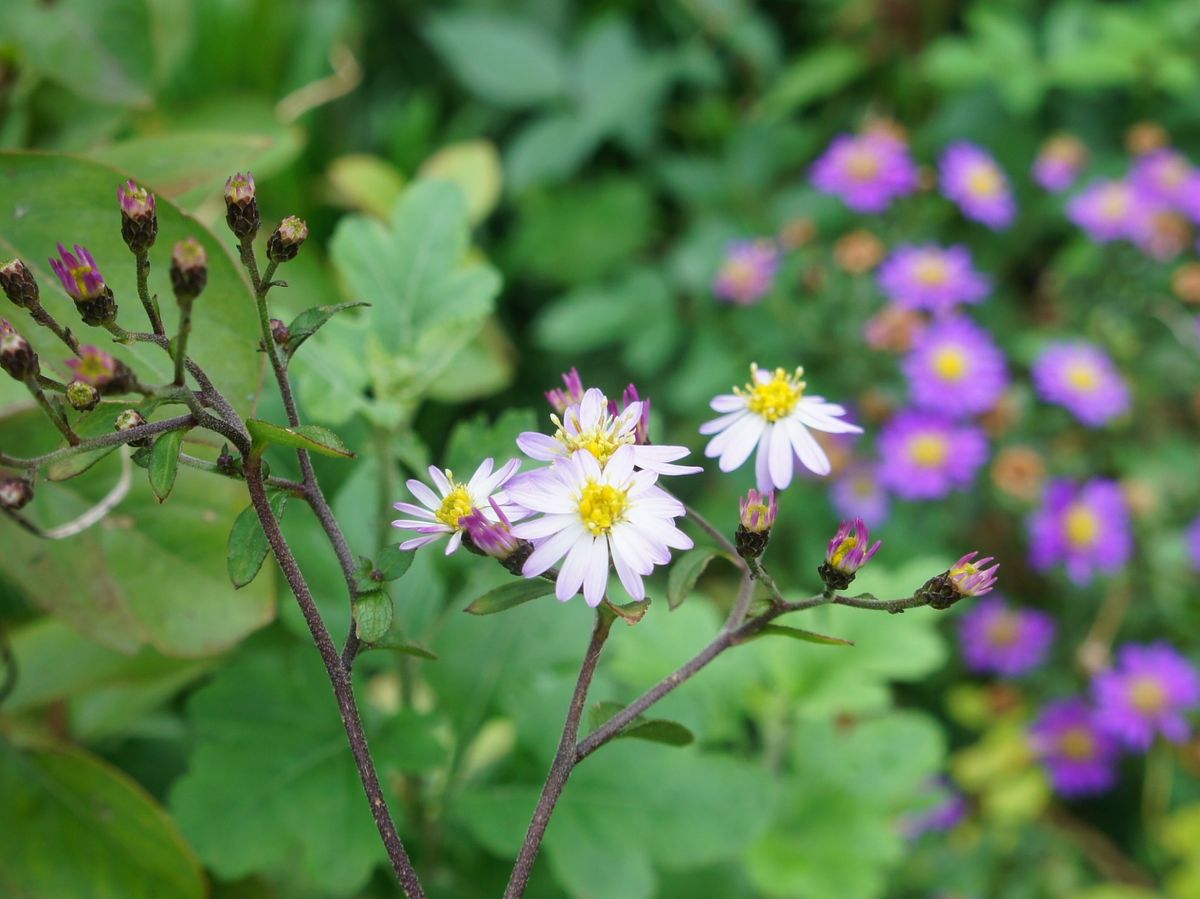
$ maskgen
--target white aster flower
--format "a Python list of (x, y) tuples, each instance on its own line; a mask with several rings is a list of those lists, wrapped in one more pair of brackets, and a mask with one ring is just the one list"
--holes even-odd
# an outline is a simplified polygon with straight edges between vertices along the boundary
[(476, 510), (492, 521), (501, 520), (490, 500), (496, 495), (498, 509), (510, 519), (521, 518), (525, 511), (507, 504), (506, 496), (495, 493), (510, 480), (520, 467), (520, 460), (513, 459), (493, 473), (494, 460), (486, 457), (468, 482), (457, 482), (450, 470), (441, 471), (434, 466), (429, 466), (429, 474), (440, 495), (418, 480), (407, 480), (407, 487), (422, 506), (401, 502), (395, 503), (393, 508), (417, 517), (392, 521), (394, 527), (415, 532), (422, 535), (399, 544), (402, 550), (414, 549), (435, 541), (446, 534), (451, 535), (445, 552), (448, 556), (460, 547), (464, 530), (460, 519)]
[(842, 406), (827, 402), (820, 396), (804, 396), (803, 368), (798, 368), (791, 375), (780, 367), (769, 373), (751, 364), (751, 382), (731, 394), (719, 395), (711, 401), (711, 408), (723, 415), (701, 426), (700, 433), (714, 436), (705, 449), (706, 457), (719, 457), (719, 468), (727, 473), (740, 467), (757, 446), (756, 473), (758, 489), (763, 492), (785, 489), (792, 481), (795, 459), (817, 475), (827, 475), (831, 468), (828, 458), (808, 428), (831, 433), (861, 433), (863, 429), (840, 419), (847, 412)]
[(666, 475), (679, 475), (701, 472), (701, 467), (669, 464), (689, 454), (687, 447), (637, 443), (637, 432), (644, 405), (641, 401), (629, 402), (619, 414), (610, 413), (610, 403), (600, 389), (590, 388), (584, 393), (580, 402), (567, 408), (561, 419), (556, 415), (550, 415), (557, 429), (553, 436), (532, 432), (524, 432), (517, 437), (518, 447), (534, 460), (551, 461), (571, 456), (586, 449), (603, 467), (620, 447), (630, 447), (635, 467)]
[(690, 549), (694, 542), (674, 526), (674, 518), (684, 515), (684, 506), (656, 485), (657, 473), (645, 470), (635, 471), (634, 447), (622, 446), (614, 451), (603, 468), (591, 453), (577, 452), (557, 460), (537, 478), (524, 479), (509, 490), (512, 501), (529, 510), (542, 513), (542, 517), (513, 526), (513, 533), (536, 544), (522, 571), (526, 577), (537, 577), (566, 556), (557, 578), (556, 597), (565, 602), (582, 589), (586, 603), (594, 608), (603, 600), (607, 588), (610, 558), (622, 585), (636, 601), (645, 598), (643, 577), (670, 560), (670, 549)]

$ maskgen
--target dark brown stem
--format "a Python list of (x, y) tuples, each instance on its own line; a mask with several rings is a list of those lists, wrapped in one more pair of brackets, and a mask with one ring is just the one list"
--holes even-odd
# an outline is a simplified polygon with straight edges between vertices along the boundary
[(746, 564), (737, 551), (736, 546), (729, 538), (695, 510), (685, 504), (686, 516), (698, 527), (710, 536), (721, 549), (725, 551), (739, 568), (746, 571)]
[(608, 636), (614, 617), (610, 614), (598, 609), (591, 637), (569, 707), (558, 749), (551, 767), (504, 894), (504, 899), (516, 899), (524, 895), (538, 853), (553, 811), (576, 763), (576, 744), (583, 710), (586, 704), (587, 693), (605, 641)]
[(23, 459), (0, 453), (0, 464), (20, 468), (33, 469), (65, 457), (111, 446), (117, 446), (177, 429), (197, 426), (199, 423), (191, 414), (152, 422), (123, 431), (116, 431), (87, 439), (74, 446), (65, 447), (37, 457)]
[(155, 334), (161, 336), (165, 336), (165, 331), (156, 299), (151, 296), (149, 292), (148, 278), (150, 265), (147, 251), (136, 254), (137, 288), (138, 294)]
[[(242, 480), (241, 474), (224, 471), (214, 462), (184, 453), (180, 453), (179, 458), (180, 463), (193, 468), (237, 480)], [(305, 489), (303, 484), (299, 482), (272, 476), (264, 478), (266, 486), (279, 490), (286, 491), (297, 497), (305, 498)]]
[(376, 773), (358, 711), (350, 675), (343, 665), (306, 582), (271, 510), (261, 472), (261, 459), (253, 454), (245, 459), (246, 481), (251, 499), (274, 555), (299, 605), (324, 664), (336, 699), (353, 756), (378, 830), (396, 875), (409, 899), (424, 899), (425, 893), (395, 827)]
[(63, 328), (40, 303), (29, 309), (31, 316), (37, 324), (47, 328), (59, 338), (76, 356), (80, 355), (79, 343), (76, 337), (67, 329)]

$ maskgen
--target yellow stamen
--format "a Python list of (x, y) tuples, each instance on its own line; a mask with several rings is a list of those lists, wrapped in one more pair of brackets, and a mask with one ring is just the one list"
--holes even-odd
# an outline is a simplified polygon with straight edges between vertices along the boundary
[(939, 256), (930, 254), (921, 257), (914, 267), (914, 274), (917, 281), (924, 286), (934, 287), (943, 285), (947, 282), (949, 275), (948, 269), (943, 259)]
[(936, 351), (933, 360), (933, 367), (938, 376), (946, 381), (958, 382), (966, 376), (968, 368), (968, 360), (960, 346), (946, 346)]
[(440, 521), (453, 529), (458, 529), (460, 519), (471, 512), (473, 508), (473, 502), (466, 485), (455, 483), (451, 472), (447, 469), (446, 474), (452, 488), (444, 498), (435, 516)]
[(764, 383), (757, 379), (757, 365), (751, 365), (752, 379), (744, 388), (734, 388), (735, 394), (747, 397), (747, 408), (770, 422), (775, 422), (790, 414), (802, 396), (806, 384), (801, 378), (804, 369), (798, 367), (791, 376), (782, 367), (775, 369), (771, 380)]
[(1020, 629), (1016, 616), (1007, 613), (997, 617), (989, 623), (985, 630), (987, 642), (996, 647), (1009, 647), (1016, 643), (1020, 635)]
[(1086, 361), (1078, 361), (1069, 365), (1066, 371), (1066, 379), (1072, 386), (1081, 391), (1091, 393), (1099, 387), (1099, 374), (1095, 367)]
[(1002, 185), (1001, 177), (995, 167), (989, 164), (984, 163), (976, 166), (968, 176), (968, 187), (973, 194), (981, 198), (989, 198), (999, 193)]
[(1067, 540), (1074, 546), (1081, 549), (1089, 547), (1096, 539), (1100, 531), (1100, 523), (1096, 515), (1086, 504), (1076, 503), (1069, 508), (1065, 517), (1065, 529)]
[(607, 484), (600, 484), (590, 479), (583, 489), (578, 508), (580, 516), (584, 524), (593, 535), (600, 536), (609, 533), (614, 525), (621, 521), (628, 506), (627, 491)]
[(852, 535), (844, 538), (839, 544), (837, 548), (830, 558), (830, 565), (836, 569), (850, 552), (857, 546), (859, 541), (856, 536)]
[(552, 415), (551, 419), (557, 427), (554, 437), (572, 453), (578, 450), (585, 450), (592, 454), (602, 467), (621, 445), (635, 444), (636, 436), (632, 430), (622, 435), (618, 434), (616, 425), (612, 416), (604, 414), (595, 428), (582, 432), (578, 419), (573, 420), (573, 433), (569, 432), (557, 416)]
[(934, 434), (922, 434), (914, 439), (909, 446), (910, 459), (919, 466), (927, 468), (936, 468), (942, 465), (946, 460), (949, 450), (946, 440), (942, 436)]
[(858, 181), (866, 181), (876, 177), (880, 170), (880, 161), (877, 155), (870, 149), (863, 147), (856, 147), (849, 152), (846, 162), (846, 170), (850, 177)]
[(1081, 761), (1091, 759), (1095, 753), (1095, 743), (1092, 733), (1084, 727), (1075, 727), (1064, 730), (1059, 739), (1059, 748), (1063, 755), (1068, 758)]
[(1128, 191), (1125, 187), (1118, 185), (1110, 185), (1103, 189), (1098, 205), (1101, 214), (1105, 219), (1116, 220), (1124, 217), (1128, 210), (1130, 199)]
[(1151, 677), (1143, 676), (1134, 679), (1129, 688), (1129, 698), (1135, 708), (1145, 714), (1154, 714), (1162, 711), (1166, 703), (1166, 694), (1160, 682)]

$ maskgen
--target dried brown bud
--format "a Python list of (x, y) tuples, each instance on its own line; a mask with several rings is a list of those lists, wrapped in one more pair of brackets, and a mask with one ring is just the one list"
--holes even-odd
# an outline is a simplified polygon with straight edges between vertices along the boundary
[(289, 327), (281, 320), (273, 318), (270, 321), (270, 326), (273, 339), (278, 345), (282, 346), (286, 344), (291, 336)]
[(857, 229), (840, 237), (835, 244), (833, 252), (835, 263), (848, 274), (859, 275), (870, 272), (882, 261), (885, 251), (882, 241), (872, 233), (864, 229)]
[(177, 298), (181, 302), (189, 302), (199, 296), (206, 286), (207, 278), (207, 260), (206, 253), (202, 245), (191, 236), (176, 243), (173, 248), (170, 275), (172, 286)]
[(34, 495), (32, 484), (23, 478), (15, 477), (0, 478), (0, 508), (12, 511), (16, 511), (24, 507), (32, 500)]
[(38, 375), (40, 370), (37, 355), (29, 344), (7, 321), (0, 319), (0, 367), (16, 380), (23, 381)]
[(1043, 482), (1046, 475), (1046, 467), (1041, 455), (1031, 447), (1018, 445), (1003, 448), (997, 454), (991, 468), (991, 478), (996, 487), (1001, 491), (1024, 502), (1033, 502), (1040, 496)]
[(23, 308), (32, 309), (39, 305), (39, 288), (33, 275), (20, 259), (14, 259), (0, 266), (0, 285), (8, 299), (16, 305)]

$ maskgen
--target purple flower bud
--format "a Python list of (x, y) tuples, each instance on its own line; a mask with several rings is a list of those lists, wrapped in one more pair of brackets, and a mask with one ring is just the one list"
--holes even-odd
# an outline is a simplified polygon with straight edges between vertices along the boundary
[(533, 546), (527, 541), (517, 537), (512, 533), (510, 521), (494, 498), (488, 497), (493, 517), (476, 508), (459, 518), (458, 525), (466, 532), (464, 545), (476, 552), (496, 559), (515, 575), (520, 575), (522, 566), (532, 552)]
[(870, 545), (869, 530), (860, 517), (852, 522), (843, 521), (828, 546), (825, 561), (833, 570), (843, 574), (854, 574), (872, 558), (881, 546), (881, 541), (876, 541), (874, 545)]
[(173, 247), (170, 274), (172, 286), (178, 300), (182, 303), (192, 301), (203, 291), (207, 281), (207, 260), (206, 253), (202, 245), (191, 236), (177, 243)]
[[(126, 409), (118, 415), (115, 421), (115, 430), (119, 432), (129, 431), (142, 425), (146, 424), (146, 419), (135, 409)], [(147, 437), (131, 441), (129, 445), (135, 447), (149, 446), (152, 438)]]
[(579, 374), (576, 368), (572, 367), (570, 371), (561, 375), (566, 389), (555, 388), (545, 393), (548, 402), (560, 416), (564, 414), (568, 408), (581, 402), (585, 391)]
[(278, 345), (283, 346), (291, 339), (290, 329), (281, 319), (272, 318), (270, 321), (270, 326), (273, 339)]
[(60, 242), (57, 246), (60, 258), (51, 258), (49, 262), (65, 290), (75, 303), (85, 323), (94, 326), (103, 325), (115, 319), (117, 311), (112, 292), (106, 284), (91, 253), (84, 247), (75, 244), (74, 253), (68, 252)]
[(981, 596), (991, 591), (997, 580), (998, 564), (986, 569), (986, 564), (994, 560), (992, 556), (975, 561), (978, 551), (974, 551), (961, 557), (949, 571), (948, 578), (961, 596)]
[(256, 197), (254, 180), (251, 172), (244, 173), (236, 173), (227, 180), (224, 191), (227, 224), (235, 236), (242, 240), (252, 240), (257, 233), (261, 223)]
[(308, 236), (308, 228), (305, 222), (296, 216), (287, 216), (269, 237), (267, 245), (267, 254), (270, 261), (278, 264), (294, 259)]
[(746, 559), (755, 559), (761, 556), (765, 550), (769, 541), (771, 530), (777, 518), (778, 508), (775, 491), (760, 492), (752, 487), (745, 496), (739, 499), (739, 525), (735, 533), (735, 545), (739, 555)]
[(22, 508), (32, 500), (34, 495), (32, 484), (23, 478), (15, 477), (0, 478), (0, 508), (12, 511), (16, 511)]
[(14, 259), (0, 266), (0, 285), (8, 299), (16, 305), (23, 308), (32, 309), (39, 305), (39, 290), (34, 276), (20, 259)]
[(37, 376), (40, 370), (37, 355), (24, 337), (17, 333), (8, 321), (0, 319), (0, 367), (16, 380), (23, 381)]
[(66, 396), (69, 404), (77, 411), (85, 412), (94, 409), (100, 400), (100, 392), (95, 386), (76, 377), (67, 385)]
[(130, 250), (136, 254), (142, 254), (148, 251), (156, 240), (158, 229), (155, 196), (130, 180), (118, 188), (118, 198), (122, 215), (122, 236)]

